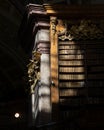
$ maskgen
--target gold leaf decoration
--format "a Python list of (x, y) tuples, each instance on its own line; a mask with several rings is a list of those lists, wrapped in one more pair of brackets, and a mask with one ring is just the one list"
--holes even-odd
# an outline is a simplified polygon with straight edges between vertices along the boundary
[(32, 54), (33, 57), (32, 58), (30, 61), (31, 62), (27, 65), (28, 69), (28, 75), (31, 88), (31, 93), (34, 93), (34, 89), (38, 80), (40, 80), (40, 59), (41, 53), (36, 51), (33, 51)]
[(70, 25), (70, 28), (67, 28), (67, 32), (60, 36), (59, 35), (59, 39), (64, 40), (75, 40), (73, 39), (77, 40), (81, 40), (80, 39), (84, 40), (89, 39), (100, 39), (104, 38), (104, 32), (100, 25), (100, 21), (99, 23), (94, 23), (93, 21), (89, 20), (81, 20), (79, 24), (78, 23), (76, 24)]

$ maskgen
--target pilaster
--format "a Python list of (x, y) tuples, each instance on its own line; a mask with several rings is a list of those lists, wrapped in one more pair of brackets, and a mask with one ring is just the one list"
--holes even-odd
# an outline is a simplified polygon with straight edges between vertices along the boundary
[[(34, 97), (38, 94), (38, 110), (37, 117), (35, 116), (36, 119), (34, 119), (38, 121), (36, 121), (36, 125), (41, 125), (46, 124), (50, 122), (51, 122), (51, 106), (50, 89), (50, 43), (49, 26), (49, 19), (42, 5), (29, 4), (27, 7), (28, 13), (28, 19), (32, 19), (32, 20), (34, 24), (33, 28), (33, 32), (32, 32), (34, 37), (33, 44), (32, 42), (33, 46), (32, 52), (39, 52), (41, 54), (40, 59), (40, 85), (38, 89), (37, 94), (34, 90)], [(32, 53), (32, 58), (33, 60), (34, 56)], [(34, 101), (34, 105), (35, 107), (35, 103)], [(35, 109), (34, 111), (36, 111)]]

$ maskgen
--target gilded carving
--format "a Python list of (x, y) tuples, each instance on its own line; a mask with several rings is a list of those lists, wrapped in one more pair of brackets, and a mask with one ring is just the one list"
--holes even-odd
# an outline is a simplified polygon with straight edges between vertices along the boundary
[(58, 23), (56, 27), (56, 28), (58, 35), (62, 35), (66, 33), (67, 31), (67, 26), (65, 22), (63, 20), (59, 19), (58, 20), (57, 19)]
[(56, 30), (57, 18), (55, 17), (51, 17), (50, 21), (51, 25), (51, 28), (52, 34), (55, 34)]
[(84, 39), (82, 40), (91, 39), (100, 39), (104, 38), (104, 32), (102, 28), (101, 27), (100, 23), (94, 23), (93, 21), (89, 20), (82, 20), (78, 23), (74, 24), (69, 24), (67, 20), (67, 23), (66, 23), (68, 27), (69, 28), (67, 28), (65, 33), (60, 36), (59, 34), (59, 39), (64, 40), (75, 40), (73, 39), (77, 40)]
[(38, 80), (40, 80), (40, 56), (41, 56), (40, 52), (34, 51), (32, 53), (33, 58), (31, 59), (29, 64), (27, 65), (28, 69), (28, 75), (31, 88), (30, 92), (33, 93), (34, 93), (34, 89)]

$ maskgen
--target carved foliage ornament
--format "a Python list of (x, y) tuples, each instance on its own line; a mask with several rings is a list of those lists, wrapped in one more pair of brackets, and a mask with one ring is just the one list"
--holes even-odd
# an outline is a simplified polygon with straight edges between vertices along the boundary
[(50, 22), (51, 26), (52, 34), (55, 34), (56, 31), (57, 19), (56, 17), (51, 17), (50, 21), (51, 23)]
[(31, 93), (34, 93), (34, 89), (38, 80), (40, 80), (40, 56), (41, 56), (40, 52), (34, 51), (32, 53), (33, 58), (31, 59), (29, 64), (27, 65), (28, 69), (28, 75), (31, 88)]
[[(83, 39), (81, 40), (92, 39), (100, 39), (104, 38), (104, 29), (103, 31), (104, 27), (104, 21), (102, 25), (102, 23), (94, 23), (93, 21), (89, 20), (81, 20), (79, 23), (73, 24), (67, 21), (64, 22), (64, 34), (62, 29), (62, 31), (60, 30), (56, 30), (58, 31), (59, 39), (64, 40), (78, 40)], [(103, 28), (102, 26), (103, 24)]]

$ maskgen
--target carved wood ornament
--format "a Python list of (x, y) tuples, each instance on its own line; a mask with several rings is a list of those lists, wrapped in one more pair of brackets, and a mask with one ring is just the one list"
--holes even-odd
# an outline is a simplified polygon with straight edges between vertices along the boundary
[(100, 23), (102, 22), (96, 23), (94, 21), (88, 20), (81, 20), (76, 23), (72, 23), (69, 21), (65, 21), (65, 23), (63, 24), (67, 25), (64, 29), (65, 30), (63, 34), (63, 30), (61, 32), (61, 29), (59, 34), (58, 32), (59, 38), (59, 39), (64, 40), (84, 40), (91, 39), (89, 40), (96, 39), (100, 39), (104, 38), (104, 31), (102, 25), (104, 25), (104, 24)]
[(54, 84), (54, 87), (52, 84), (51, 89), (53, 91), (51, 95), (52, 99), (53, 104), (54, 103), (57, 103), (59, 101), (58, 92), (58, 65), (57, 67), (58, 61), (58, 48), (57, 50), (58, 46), (58, 43), (57, 45), (58, 41), (57, 28), (56, 29), (57, 22), (57, 18), (55, 17), (51, 17), (50, 20), (50, 30), (51, 44), (50, 54), (51, 68), (52, 72), (51, 70), (51, 80)]
[[(83, 20), (85, 19), (76, 22), (63, 20), (58, 19), (56, 23), (56, 21), (54, 22), (52, 22), (52, 28), (53, 34), (57, 33), (58, 37), (58, 39), (63, 40), (86, 40), (91, 39), (89, 40), (98, 39), (104, 39), (104, 21), (98, 22), (97, 22), (90, 20)], [(57, 22), (57, 26), (56, 24)]]
[(29, 64), (27, 65), (28, 69), (28, 74), (31, 90), (30, 88), (30, 93), (34, 93), (34, 89), (36, 85), (38, 80), (40, 80), (40, 56), (41, 56), (40, 52), (34, 51), (32, 53), (33, 58), (31, 59)]

